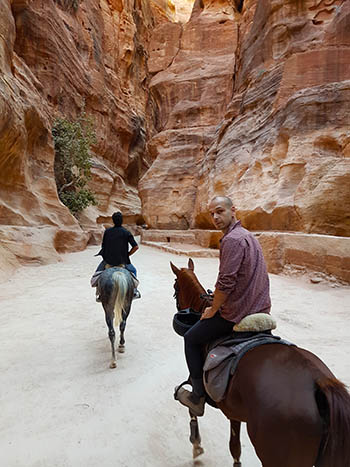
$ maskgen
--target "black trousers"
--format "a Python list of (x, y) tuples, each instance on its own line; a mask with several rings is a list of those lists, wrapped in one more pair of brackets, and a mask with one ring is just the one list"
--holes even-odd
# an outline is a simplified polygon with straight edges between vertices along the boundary
[(225, 319), (220, 316), (219, 311), (212, 318), (200, 320), (188, 330), (184, 336), (185, 346), (185, 354), (188, 367), (191, 378), (196, 379), (202, 378), (204, 361), (203, 352), (203, 346), (208, 343), (218, 338), (231, 334), (234, 323)]

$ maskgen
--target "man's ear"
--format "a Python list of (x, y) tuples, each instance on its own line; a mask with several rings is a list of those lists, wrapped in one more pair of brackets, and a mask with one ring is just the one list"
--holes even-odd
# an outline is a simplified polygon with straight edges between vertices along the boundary
[(236, 212), (236, 209), (233, 205), (231, 208), (232, 215), (235, 216)]
[(188, 264), (188, 268), (193, 271), (194, 271), (194, 264), (192, 259), (190, 258), (189, 257)]
[(180, 272), (180, 270), (174, 265), (173, 264), (171, 261), (170, 264), (172, 270), (177, 277)]

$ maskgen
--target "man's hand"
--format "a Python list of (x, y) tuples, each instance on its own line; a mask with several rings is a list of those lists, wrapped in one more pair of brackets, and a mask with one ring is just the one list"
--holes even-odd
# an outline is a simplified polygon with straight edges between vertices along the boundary
[(207, 307), (202, 314), (200, 319), (207, 319), (211, 318), (216, 314), (217, 310), (213, 309), (213, 307)]
[(211, 306), (206, 308), (202, 314), (200, 320), (205, 319), (212, 318), (216, 313), (221, 306), (226, 300), (227, 299), (227, 295), (223, 292), (217, 289), (215, 289), (213, 301)]

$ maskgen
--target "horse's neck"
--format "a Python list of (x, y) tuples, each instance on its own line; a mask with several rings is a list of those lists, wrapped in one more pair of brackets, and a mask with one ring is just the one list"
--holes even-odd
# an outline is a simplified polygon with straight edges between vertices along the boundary
[(201, 298), (201, 294), (205, 293), (205, 290), (201, 285), (198, 280), (194, 282), (193, 278), (189, 278), (191, 279), (187, 279), (186, 290), (188, 305), (190, 307), (197, 311), (202, 311), (203, 305), (203, 299)]

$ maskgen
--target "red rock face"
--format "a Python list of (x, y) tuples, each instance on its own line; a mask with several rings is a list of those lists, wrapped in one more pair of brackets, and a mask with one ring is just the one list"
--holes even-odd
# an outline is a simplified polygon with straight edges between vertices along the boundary
[[(179, 229), (212, 227), (207, 212), (208, 201), (216, 194), (227, 194), (233, 198), (244, 225), (253, 230), (310, 232), (350, 236), (350, 138), (349, 134), (350, 70), (350, 2), (339, 0), (196, 0), (189, 23), (169, 23), (176, 15), (172, 2), (165, 0), (84, 0), (76, 11), (67, 7), (69, 0), (0, 0), (0, 231), (2, 264), (14, 266), (20, 262), (58, 260), (57, 252), (84, 248), (89, 240), (96, 241), (113, 210), (122, 209), (127, 223), (144, 222), (154, 228)], [(99, 206), (89, 208), (79, 217), (80, 224), (58, 200), (53, 171), (54, 156), (51, 129), (55, 116), (73, 118), (83, 109), (96, 120), (97, 143), (94, 148), (92, 189), (98, 194)]]
[(149, 225), (158, 228), (212, 227), (207, 212), (207, 204), (215, 194), (227, 194), (233, 198), (243, 223), (252, 230), (298, 231), (350, 236), (350, 227), (349, 104), (350, 52), (349, 42), (350, 3), (339, 0), (304, 1), (274, 0), (247, 0), (234, 3), (234, 10), (225, 2), (196, 1), (190, 21), (181, 31), (180, 25), (173, 25), (171, 29), (159, 28), (153, 34), (150, 53), (151, 71), (156, 73), (149, 86), (158, 106), (158, 134), (150, 141), (149, 152), (156, 160), (139, 184), (144, 214)]
[[(9, 256), (19, 259), (34, 257), (39, 263), (57, 259), (57, 252), (85, 248), (89, 238), (102, 230), (102, 225), (115, 209), (122, 209), (128, 221), (135, 222), (140, 218), (141, 206), (137, 191), (138, 179), (148, 166), (144, 148), (149, 124), (146, 120), (147, 85), (145, 45), (153, 22), (152, 12), (157, 4), (140, 1), (135, 9), (134, 2), (122, 2), (118, 0), (84, 0), (76, 11), (69, 7), (69, 0), (12, 0), (0, 0), (0, 63), (1, 67), (0, 96), (0, 234)], [(51, 128), (55, 117), (75, 118), (82, 108), (94, 119), (98, 142), (94, 149), (92, 189), (96, 191), (99, 207), (87, 209), (81, 217), (82, 230), (77, 221), (58, 200), (53, 171), (54, 155)], [(11, 226), (21, 226), (16, 230)]]
[[(196, 215), (200, 219), (209, 199), (215, 194), (228, 194), (234, 199), (240, 217), (248, 228), (255, 230), (297, 231), (350, 236), (350, 217), (349, 112), (350, 49), (349, 44), (350, 2), (332, 1), (297, 1), (258, 1), (252, 24), (240, 38), (233, 99), (219, 131), (219, 136), (205, 156), (197, 198)], [(242, 23), (249, 12), (243, 8)]]
[(190, 21), (184, 25), (175, 24), (170, 27), (161, 24), (153, 33), (149, 51), (149, 61), (150, 71), (155, 73), (150, 83), (150, 91), (157, 109), (157, 134), (149, 141), (149, 153), (155, 159), (151, 167), (139, 183), (139, 188), (144, 216), (151, 227), (173, 229), (183, 229), (193, 226), (193, 212), (198, 186), (199, 171), (206, 150), (214, 140), (216, 127), (222, 119), (231, 97), (232, 92), (238, 29), (234, 11), (230, 1), (215, 2), (196, 2)]

